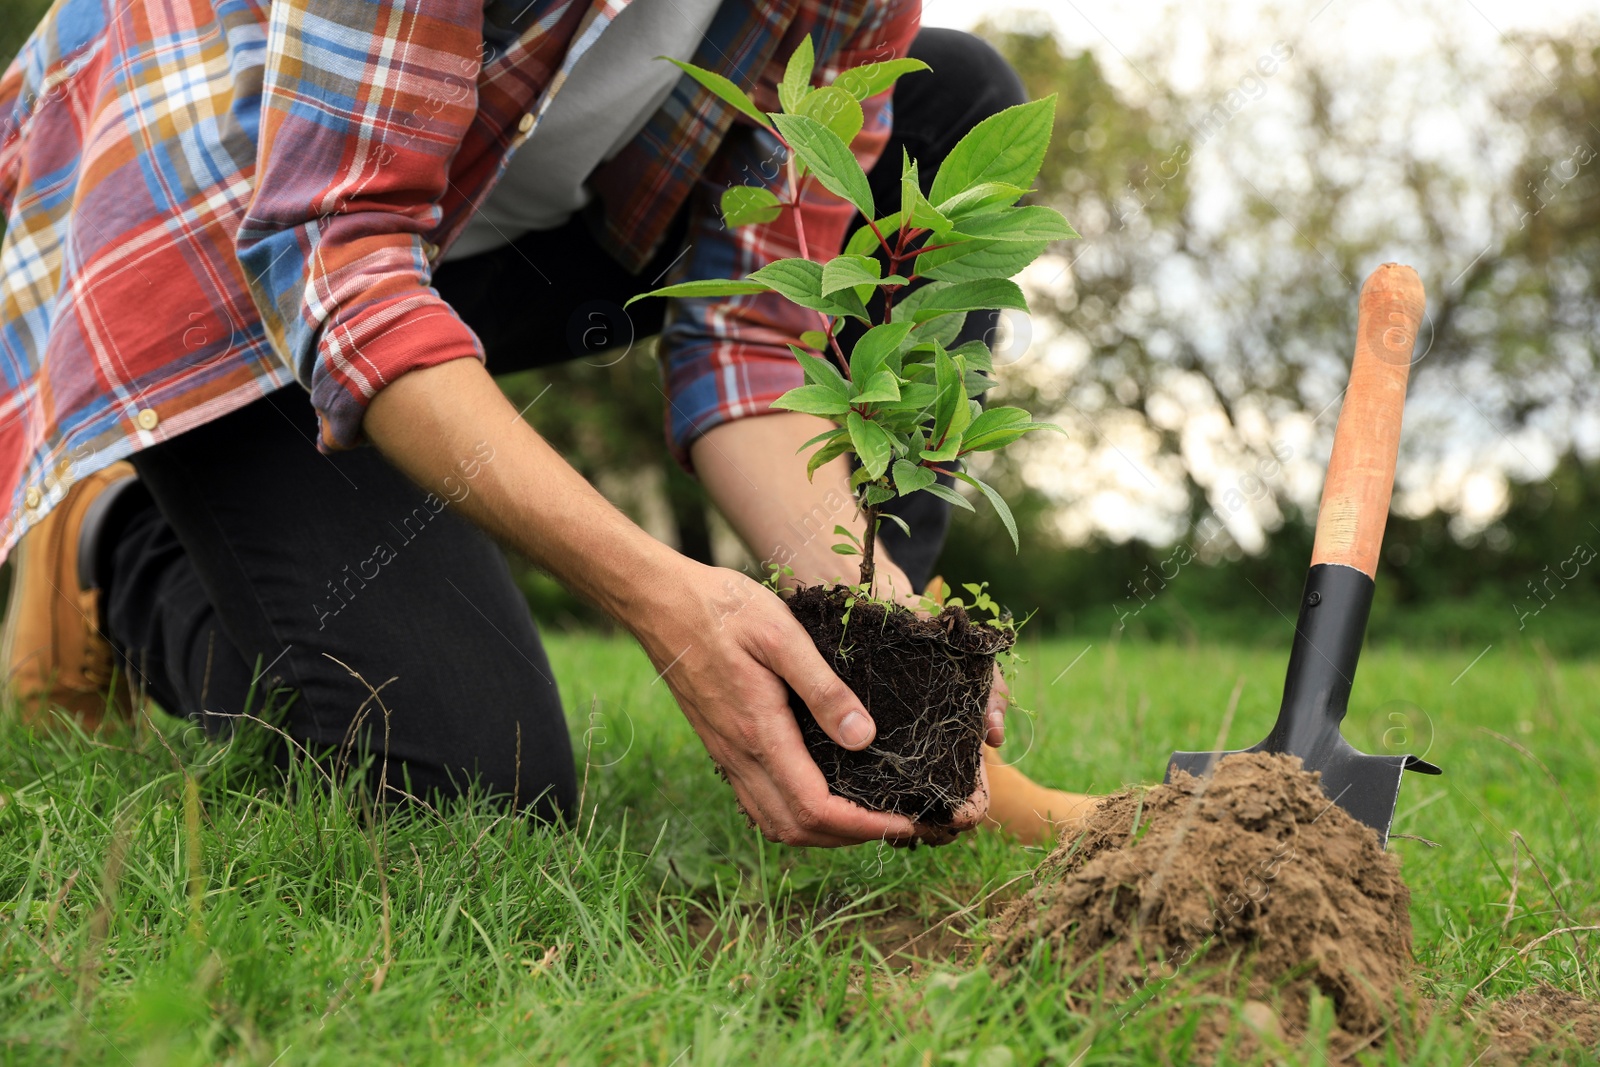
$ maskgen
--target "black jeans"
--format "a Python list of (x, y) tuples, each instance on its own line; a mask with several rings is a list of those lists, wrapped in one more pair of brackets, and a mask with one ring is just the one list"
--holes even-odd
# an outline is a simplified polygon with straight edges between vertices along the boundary
[[(390, 779), (417, 795), (455, 794), (473, 780), (544, 815), (570, 814), (577, 796), (573, 755), (556, 685), (532, 618), (497, 545), (433, 495), (416, 486), (370, 447), (328, 456), (316, 452), (316, 421), (305, 392), (291, 387), (134, 456), (144, 492), (129, 495), (105, 549), (105, 626), (136, 678), (169, 710), (217, 727), (245, 709), (248, 696), (281, 687), (294, 691), (283, 728), (311, 750), (358, 742), (387, 752)], [(673, 239), (638, 277), (608, 258), (577, 219), (561, 229), (530, 234), (506, 247), (439, 267), (434, 284), (484, 341), (491, 373), (507, 373), (587, 354), (599, 320), (610, 344), (625, 330), (640, 339), (660, 329), (661, 301), (644, 302), (629, 318), (619, 305), (664, 273), (681, 250)], [(908, 76), (896, 90), (893, 137), (871, 179), (879, 203), (897, 203), (902, 145), (921, 161), (925, 184), (958, 138), (982, 118), (1024, 99), (1017, 77), (987, 44), (955, 31), (923, 30), (912, 50), (934, 73)], [(887, 550), (918, 585), (930, 575), (949, 518), (946, 505), (920, 493), (908, 518), (916, 537), (885, 526)], [(990, 321), (974, 314), (964, 333), (980, 337)]]

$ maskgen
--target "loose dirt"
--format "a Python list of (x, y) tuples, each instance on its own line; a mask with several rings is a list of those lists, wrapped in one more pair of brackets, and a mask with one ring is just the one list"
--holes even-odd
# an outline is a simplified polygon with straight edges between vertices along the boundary
[(1483, 1065), (1494, 1064), (1554, 1063), (1562, 1061), (1564, 1052), (1578, 1047), (1592, 1051), (1600, 1049), (1600, 1003), (1544, 984), (1490, 1005), (1479, 1017), (1478, 1024), (1489, 1045), (1480, 1061)]
[[(1193, 1010), (1196, 995), (1258, 1001), (1256, 1021), (1246, 1013), (1246, 1027), (1276, 1031), (1291, 1040), (1307, 1026), (1312, 988), (1330, 998), (1335, 1019), (1331, 1051), (1342, 1054), (1383, 1040), (1413, 966), (1407, 892), (1394, 857), (1380, 849), (1376, 835), (1323, 796), (1316, 775), (1303, 770), (1297, 757), (1246, 754), (1223, 759), (1208, 782), (1181, 773), (1173, 783), (1109, 796), (1090, 818), (1087, 832), (1064, 842), (1040, 867), (1034, 888), (998, 919), (988, 961), (1004, 982), (1047, 945), (1069, 991), (1121, 999), (1126, 1013)], [(1233, 1024), (1232, 1010), (1219, 1009), (1196, 1036), (1195, 1054), (1216, 1050)]]
[(865, 601), (846, 607), (847, 589), (805, 586), (788, 599), (790, 609), (839, 676), (851, 687), (877, 723), (877, 740), (863, 752), (851, 752), (830, 740), (800, 699), (791, 692), (790, 700), (810, 753), (827, 778), (831, 792), (874, 810), (904, 815), (931, 826), (947, 825), (977, 789), (985, 728), (985, 707), (991, 687), (994, 657), (1012, 644), (1014, 634), (971, 621), (959, 605), (948, 606), (932, 619)]

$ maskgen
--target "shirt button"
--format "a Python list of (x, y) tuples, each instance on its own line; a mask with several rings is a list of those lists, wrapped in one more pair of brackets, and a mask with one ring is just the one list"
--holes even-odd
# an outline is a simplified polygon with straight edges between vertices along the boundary
[(518, 124), (518, 129), (520, 133), (527, 134), (533, 127), (535, 120), (533, 113), (523, 114)]
[(31, 510), (37, 508), (40, 504), (43, 496), (37, 487), (31, 486), (26, 489), (24, 496), (24, 502), (26, 507)]
[(155, 429), (159, 421), (159, 416), (153, 409), (147, 408), (139, 411), (136, 416), (136, 424), (142, 429), (148, 431)]

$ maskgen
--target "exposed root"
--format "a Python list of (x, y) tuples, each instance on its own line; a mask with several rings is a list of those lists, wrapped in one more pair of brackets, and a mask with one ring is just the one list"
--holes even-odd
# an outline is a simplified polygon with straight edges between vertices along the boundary
[(850, 609), (848, 627), (844, 623), (846, 588), (803, 587), (789, 601), (789, 607), (835, 670), (860, 698), (878, 726), (876, 741), (863, 752), (851, 752), (832, 742), (795, 694), (790, 698), (808, 748), (827, 779), (832, 792), (874, 810), (903, 815), (932, 826), (947, 825), (977, 789), (985, 727), (985, 709), (992, 681), (994, 658), (1015, 640), (1011, 632), (972, 622), (960, 606), (946, 607), (938, 616), (926, 619), (906, 609), (859, 599)]

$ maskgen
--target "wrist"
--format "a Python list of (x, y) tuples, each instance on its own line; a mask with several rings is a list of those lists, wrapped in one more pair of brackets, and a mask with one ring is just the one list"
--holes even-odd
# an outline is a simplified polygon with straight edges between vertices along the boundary
[(683, 613), (685, 595), (691, 595), (695, 585), (694, 570), (709, 570), (645, 533), (631, 548), (613, 573), (602, 577), (591, 594), (599, 607), (640, 640), (657, 631), (662, 623)]

